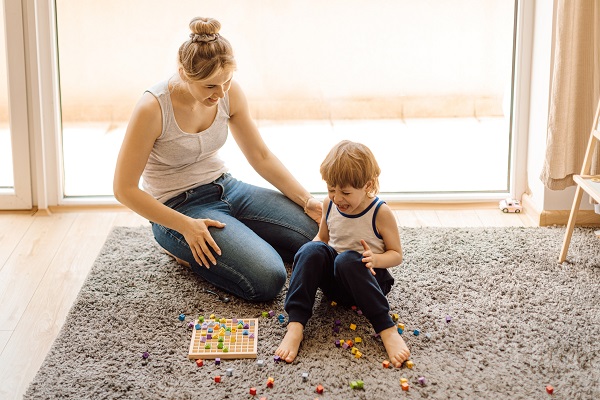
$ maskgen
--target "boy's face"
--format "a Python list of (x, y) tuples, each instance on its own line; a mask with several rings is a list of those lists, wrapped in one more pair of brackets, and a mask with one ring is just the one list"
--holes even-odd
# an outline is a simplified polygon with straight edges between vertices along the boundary
[(362, 188), (355, 188), (351, 186), (346, 186), (344, 187), (327, 185), (329, 198), (338, 208), (342, 212), (346, 214), (352, 214), (350, 215), (358, 214), (364, 210), (370, 203), (370, 199), (367, 194), (370, 183), (369, 183)]

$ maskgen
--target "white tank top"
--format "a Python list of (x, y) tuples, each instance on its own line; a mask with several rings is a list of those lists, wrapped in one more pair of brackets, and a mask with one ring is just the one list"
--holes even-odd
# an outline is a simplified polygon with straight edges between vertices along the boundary
[(156, 140), (142, 175), (143, 180), (142, 185), (144, 190), (163, 203), (169, 199), (192, 188), (212, 182), (227, 171), (225, 164), (218, 156), (218, 150), (225, 144), (228, 134), (228, 123), (230, 116), (228, 92), (223, 98), (219, 99), (216, 117), (210, 127), (200, 133), (187, 133), (182, 131), (177, 124), (175, 119), (167, 80), (146, 90), (157, 98), (162, 111), (162, 133)]
[(335, 249), (339, 253), (349, 250), (353, 250), (361, 253), (365, 250), (359, 240), (364, 239), (374, 253), (380, 254), (385, 252), (385, 247), (383, 239), (379, 233), (376, 226), (376, 218), (378, 210), (384, 202), (377, 197), (375, 197), (371, 204), (362, 212), (356, 215), (343, 214), (337, 207), (333, 207), (333, 202), (330, 202), (327, 212), (326, 218), (329, 234), (329, 245)]

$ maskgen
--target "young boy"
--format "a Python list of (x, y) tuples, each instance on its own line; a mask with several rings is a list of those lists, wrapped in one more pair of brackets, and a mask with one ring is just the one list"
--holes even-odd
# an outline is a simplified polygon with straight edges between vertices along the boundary
[(312, 315), (312, 311), (318, 287), (330, 299), (342, 305), (356, 305), (370, 321), (375, 331), (380, 334), (391, 363), (397, 368), (410, 357), (410, 352), (390, 316), (390, 308), (386, 296), (395, 281), (387, 269), (399, 265), (402, 261), (402, 251), (398, 228), (392, 210), (376, 196), (379, 189), (378, 180), (380, 169), (371, 151), (365, 145), (345, 140), (334, 146), (321, 165), (320, 171), (328, 189), (328, 195), (323, 204), (323, 214), (318, 233), (314, 240), (302, 246), (295, 256), (293, 270), (284, 306), (289, 318), (286, 335), (275, 353), (290, 364), (296, 357), (302, 340), (304, 327)]

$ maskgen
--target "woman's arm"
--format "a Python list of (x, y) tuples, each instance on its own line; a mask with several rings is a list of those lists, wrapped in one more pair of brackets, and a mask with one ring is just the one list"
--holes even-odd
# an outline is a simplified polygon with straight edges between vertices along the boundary
[(320, 222), (322, 210), (321, 202), (315, 199), (311, 195), (293, 176), (283, 164), (270, 150), (262, 138), (250, 114), (246, 98), (241, 88), (234, 80), (229, 91), (230, 107), (230, 130), (236, 142), (250, 164), (257, 172), (261, 176), (294, 202), (305, 209), (306, 213), (318, 223)]
[(139, 188), (140, 178), (147, 162), (155, 141), (160, 135), (162, 131), (162, 116), (160, 106), (154, 96), (149, 93), (145, 93), (136, 106), (130, 119), (118, 157), (114, 175), (113, 188), (115, 198), (133, 211), (149, 220), (179, 232), (183, 235), (190, 246), (197, 262), (202, 265), (209, 266), (208, 260), (215, 265), (216, 261), (207, 246), (211, 246), (219, 255), (220, 250), (208, 231), (208, 226), (222, 227), (225, 225), (217, 221), (194, 219), (186, 216), (166, 206)]

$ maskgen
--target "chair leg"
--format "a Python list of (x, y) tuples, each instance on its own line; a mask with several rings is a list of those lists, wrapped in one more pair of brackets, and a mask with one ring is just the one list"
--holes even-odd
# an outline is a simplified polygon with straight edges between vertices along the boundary
[(558, 262), (560, 263), (564, 262), (566, 259), (574, 228), (582, 197), (583, 193), (582, 189), (578, 184), (576, 191), (572, 207), (567, 225), (564, 239), (561, 251)]

